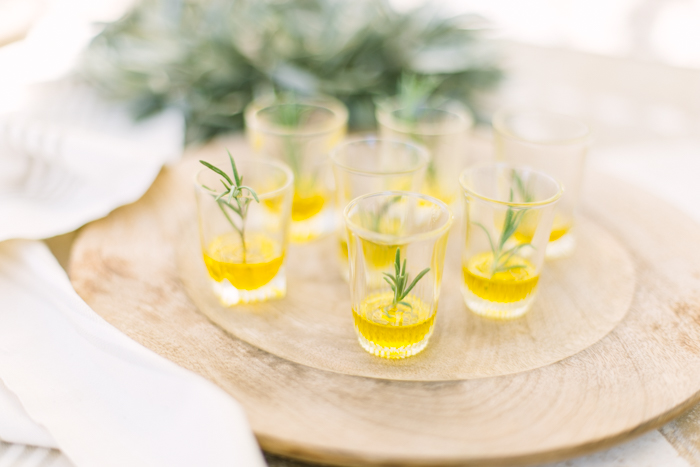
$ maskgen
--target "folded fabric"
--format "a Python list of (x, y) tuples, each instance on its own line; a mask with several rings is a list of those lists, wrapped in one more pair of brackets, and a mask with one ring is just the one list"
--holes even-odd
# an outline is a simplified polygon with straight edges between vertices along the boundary
[(233, 399), (211, 383), (144, 348), (121, 333), (98, 316), (77, 296), (63, 270), (42, 242), (26, 240), (13, 240), (0, 243), (0, 376), (9, 390), (15, 394), (30, 417), (46, 429), (62, 452), (77, 466), (131, 466), (264, 466), (264, 461), (241, 408)]
[(164, 163), (177, 159), (182, 152), (184, 129), (183, 117), (178, 111), (169, 111), (140, 122), (134, 122), (124, 106), (107, 103), (85, 86), (70, 79), (28, 86), (22, 90), (27, 95), (18, 108), (0, 112), (0, 222), (0, 240), (15, 238), (41, 239), (72, 231), (88, 222), (104, 216), (117, 207), (136, 201), (151, 185)]
[(0, 381), (0, 440), (7, 442), (14, 443), (51, 448), (56, 448), (58, 447), (54, 439), (46, 429), (32, 420), (27, 413), (17, 397)]

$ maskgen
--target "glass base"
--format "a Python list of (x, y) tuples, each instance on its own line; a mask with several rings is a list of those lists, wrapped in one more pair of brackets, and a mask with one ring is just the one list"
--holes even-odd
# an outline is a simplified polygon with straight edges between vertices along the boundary
[(558, 239), (547, 244), (545, 257), (548, 260), (566, 257), (572, 255), (575, 248), (576, 242), (575, 236), (571, 231)]
[(253, 303), (284, 298), (286, 295), (286, 276), (284, 270), (284, 266), (282, 266), (277, 274), (270, 282), (263, 286), (253, 290), (236, 289), (226, 278), (220, 282), (212, 281), (212, 287), (215, 294), (224, 306), (229, 306)]
[(292, 221), (290, 230), (291, 234), (290, 238), (293, 243), (306, 243), (334, 231), (335, 229), (335, 216), (332, 208), (326, 208), (311, 218), (301, 221)]
[(424, 350), (428, 346), (429, 339), (432, 334), (433, 330), (432, 328), (421, 341), (405, 346), (397, 348), (381, 346), (365, 338), (356, 327), (356, 330), (359, 343), (363, 349), (373, 355), (384, 358), (393, 359), (400, 359), (413, 356)]
[(465, 303), (470, 310), (476, 314), (487, 318), (503, 320), (515, 319), (525, 314), (531, 307), (536, 297), (536, 289), (524, 299), (514, 302), (495, 302), (484, 299), (476, 295), (467, 286), (461, 286), (462, 293)]

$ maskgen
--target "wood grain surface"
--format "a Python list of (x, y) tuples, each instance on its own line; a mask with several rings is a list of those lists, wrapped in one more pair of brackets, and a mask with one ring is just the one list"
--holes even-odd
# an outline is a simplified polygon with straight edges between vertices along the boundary
[[(596, 342), (577, 353), (573, 349), (556, 358), (521, 359), (516, 365), (505, 364), (485, 350), (466, 347), (503, 366), (496, 373), (477, 365), (461, 367), (462, 380), (454, 369), (430, 376), (441, 381), (409, 381), (410, 365), (402, 363), (390, 369), (375, 365), (377, 378), (343, 373), (325, 358), (299, 363), (276, 354), (288, 348), (266, 351), (222, 329), (200, 312), (186, 290), (177, 265), (187, 234), (187, 197), (192, 196), (191, 182), (183, 172), (192, 161), (185, 159), (179, 166), (164, 170), (144, 198), (83, 229), (74, 245), (69, 270), (75, 289), (98, 314), (143, 345), (215, 382), (244, 405), (254, 431), (265, 450), (301, 459), (339, 465), (508, 465), (544, 462), (587, 453), (632, 438), (677, 416), (699, 399), (700, 375), (700, 227), (673, 208), (635, 188), (596, 174), (589, 174), (585, 200), (581, 250), (588, 257), (571, 259), (589, 267), (588, 278), (605, 290), (592, 290), (588, 283), (566, 285), (566, 263), (548, 265), (546, 288), (562, 287), (562, 304), (567, 296), (599, 332)], [(441, 301), (441, 334), (478, 332), (487, 335), (486, 326), (453, 330)], [(545, 341), (557, 340), (554, 321), (541, 328)], [(514, 325), (521, 343), (531, 331), (524, 321)], [(613, 327), (622, 315), (616, 306), (627, 302), (625, 318), (608, 334), (605, 326)], [(222, 149), (215, 145), (200, 149), (197, 156), (217, 154)], [(547, 313), (543, 289), (542, 306), (528, 320)], [(609, 311), (609, 320), (598, 329), (600, 312)], [(493, 338), (494, 353), (505, 352), (497, 339)], [(618, 289), (620, 294), (610, 299), (609, 289)], [(439, 358), (437, 350), (423, 358)], [(433, 348), (446, 345), (440, 337)], [(576, 339), (576, 333), (568, 331), (568, 339)]]
[[(194, 202), (187, 197), (178, 202), (179, 215), (186, 219), (176, 246), (178, 272), (188, 294), (197, 308), (214, 322), (235, 336), (259, 348), (282, 358), (314, 368), (346, 374), (395, 380), (440, 381), (489, 377), (526, 371), (558, 361), (582, 351), (602, 338), (620, 322), (628, 310), (634, 292), (635, 272), (633, 262), (623, 246), (604, 230), (584, 217), (577, 226), (579, 245), (574, 257), (551, 262), (541, 278), (539, 296), (532, 310), (521, 319), (509, 321), (496, 321), (480, 317), (466, 310), (461, 293), (460, 228), (453, 228), (449, 243), (435, 330), (427, 349), (414, 357), (402, 360), (388, 360), (372, 356), (359, 346), (353, 324), (348, 283), (342, 279), (335, 235), (307, 245), (292, 245), (287, 256), (288, 295), (284, 300), (232, 307), (223, 306), (212, 291), (214, 283), (209, 277), (202, 259)], [(604, 275), (599, 272), (611, 264), (616, 264), (616, 275)], [(193, 165), (185, 163), (177, 173), (186, 175)]]

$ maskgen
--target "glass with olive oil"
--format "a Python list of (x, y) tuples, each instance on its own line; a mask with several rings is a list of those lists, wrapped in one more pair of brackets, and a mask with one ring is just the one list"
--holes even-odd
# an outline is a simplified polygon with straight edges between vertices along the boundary
[[(331, 153), (336, 189), (336, 203), (340, 214), (350, 201), (364, 194), (387, 191), (419, 191), (424, 181), (427, 166), (430, 158), (426, 148), (410, 142), (389, 140), (373, 137), (342, 142)], [(365, 239), (362, 245), (368, 259), (368, 265), (376, 270), (380, 270), (393, 262), (396, 250), (400, 245), (377, 244)], [(375, 217), (365, 220), (375, 231), (399, 236), (401, 227), (400, 223), (382, 215), (381, 210)], [(348, 234), (344, 228), (338, 231), (339, 261), (343, 276), (348, 278)], [(392, 200), (390, 198), (383, 210), (391, 208)]]
[(330, 150), (345, 137), (348, 115), (347, 110), (341, 102), (329, 97), (300, 98), (293, 96), (278, 96), (253, 101), (245, 111), (246, 131), (250, 145), (256, 153), (264, 157), (280, 160), (289, 165), (295, 176), (291, 215), (291, 241), (299, 243), (307, 242), (334, 230), (336, 221), (334, 211), (330, 172), (328, 160)]
[[(437, 199), (415, 193), (391, 191), (363, 195), (350, 202), (344, 212), (348, 238), (349, 280), (351, 292), (352, 314), (359, 343), (367, 352), (380, 357), (395, 359), (413, 356), (426, 348), (435, 324), (448, 233), (453, 220), (452, 214), (446, 205)], [(382, 230), (382, 222), (376, 222), (377, 217), (396, 227), (388, 232)]]
[(554, 231), (555, 207), (562, 194), (562, 187), (554, 178), (533, 169), (500, 163), (474, 167), (463, 172), (459, 180), (463, 190), (464, 210), (464, 246), (462, 256), (462, 291), (466, 306), (476, 314), (495, 319), (510, 319), (520, 317), (530, 309), (536, 296), (546, 249)]
[[(495, 153), (497, 160), (516, 165), (526, 165), (542, 171), (552, 176), (564, 186), (565, 190), (555, 210), (554, 224), (546, 249), (546, 258), (551, 259), (570, 255), (575, 247), (575, 235), (574, 231), (576, 210), (581, 189), (585, 160), (590, 141), (590, 129), (585, 123), (573, 117), (548, 112), (534, 111), (514, 111), (502, 110), (495, 114), (493, 120)], [(525, 223), (516, 234), (520, 241), (527, 242), (532, 235), (532, 226)]]
[(225, 175), (210, 168), (201, 169), (196, 178), (196, 188), (202, 257), (212, 284), (212, 289), (222, 303), (227, 306), (257, 302), (285, 297), (286, 292), (285, 257), (289, 235), (293, 194), (293, 175), (291, 169), (282, 163), (270, 160), (235, 158), (206, 161)]
[(423, 193), (441, 200), (449, 205), (458, 199), (459, 187), (456, 175), (470, 163), (468, 149), (469, 135), (474, 121), (470, 112), (462, 105), (453, 101), (434, 103), (429, 100), (429, 95), (416, 100), (415, 96), (404, 96), (401, 92), (395, 98), (387, 100), (377, 107), (376, 113), (380, 134), (383, 138), (394, 138), (410, 140), (426, 147), (431, 155), (431, 159), (427, 168), (425, 181), (421, 189)]

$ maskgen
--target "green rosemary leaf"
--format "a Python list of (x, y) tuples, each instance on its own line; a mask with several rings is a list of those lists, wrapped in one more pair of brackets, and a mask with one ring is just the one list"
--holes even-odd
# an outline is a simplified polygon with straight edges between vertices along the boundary
[(226, 179), (230, 185), (234, 185), (232, 181), (227, 174), (220, 169), (205, 161), (201, 160), (199, 162), (208, 168), (212, 170)]
[(526, 188), (523, 181), (516, 170), (513, 170), (512, 174), (521, 197), (524, 202), (528, 203), (533, 200), (533, 195)]
[(516, 246), (505, 252), (500, 256), (505, 258), (503, 259), (499, 258), (498, 263), (499, 264), (506, 265), (512, 256), (513, 256), (521, 249), (527, 246), (533, 247), (530, 243), (524, 243), (522, 244), (516, 245)]
[(500, 244), (501, 249), (505, 246), (506, 242), (510, 239), (517, 229), (526, 210), (518, 210), (516, 213), (512, 208), (508, 208), (501, 237)]
[(410, 285), (406, 287), (408, 280), (408, 274), (406, 273), (407, 265), (407, 260), (404, 258), (403, 269), (401, 265), (400, 249), (397, 248), (394, 264), (395, 273), (394, 277), (387, 273), (384, 273), (384, 278), (390, 285), (394, 293), (394, 297), (391, 306), (395, 308), (399, 303), (404, 304), (412, 308), (410, 304), (402, 301), (415, 286), (422, 277), (430, 271), (430, 267), (425, 269), (419, 273)]
[(401, 299), (402, 299), (407, 296), (409, 292), (413, 289), (420, 279), (427, 274), (430, 270), (430, 268), (426, 268), (418, 274), (411, 284), (407, 288), (402, 295)]
[(251, 188), (247, 186), (243, 186), (243, 185), (239, 187), (242, 191), (242, 189), (246, 189), (255, 200), (255, 201), (259, 203), (259, 199), (257, 193)]
[(242, 212), (241, 212), (240, 208), (235, 206), (230, 203), (229, 203), (224, 200), (219, 204), (223, 204), (236, 213), (237, 215), (242, 216)]
[(474, 225), (476, 225), (482, 229), (485, 233), (489, 242), (492, 251), (495, 256), (496, 250), (496, 249), (492, 241), (490, 233), (482, 224), (477, 222), (473, 222)]
[(242, 231), (233, 221), (225, 210), (223, 205), (221, 203), (217, 203), (220, 209), (231, 225), (239, 234), (240, 235), (242, 235)]
[(239, 188), (242, 183), (242, 180), (237, 170), (233, 157), (228, 149), (226, 149), (229, 157), (235, 182), (236, 181), (235, 185)]

